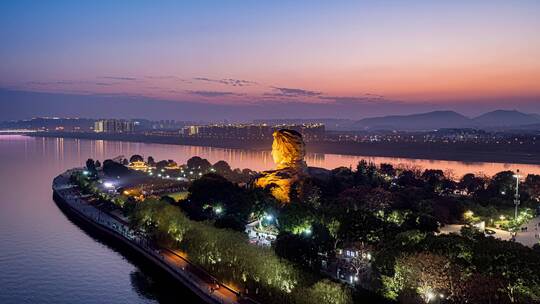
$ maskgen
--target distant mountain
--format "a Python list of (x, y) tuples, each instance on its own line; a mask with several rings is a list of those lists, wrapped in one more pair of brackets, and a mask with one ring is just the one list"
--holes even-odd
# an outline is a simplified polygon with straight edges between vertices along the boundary
[(501, 129), (518, 128), (532, 129), (540, 124), (540, 115), (536, 114), (528, 114), (513, 110), (498, 110), (486, 113), (472, 119), (453, 111), (437, 111), (425, 113), (408, 115), (399, 115), (369, 118), (362, 119), (354, 123), (351, 127), (355, 130), (397, 130), (414, 131), (431, 130), (447, 128), (458, 128)]
[(435, 111), (426, 113), (407, 115), (397, 115), (371, 118), (367, 118), (357, 121), (354, 125), (354, 129), (359, 130), (431, 130), (443, 128), (460, 128), (472, 126), (473, 121), (469, 118), (453, 111)]
[(516, 126), (529, 125), (533, 124), (540, 123), (540, 116), (537, 114), (528, 114), (513, 110), (498, 110), (489, 112), (472, 119), (475, 126), (480, 127), (509, 127)]

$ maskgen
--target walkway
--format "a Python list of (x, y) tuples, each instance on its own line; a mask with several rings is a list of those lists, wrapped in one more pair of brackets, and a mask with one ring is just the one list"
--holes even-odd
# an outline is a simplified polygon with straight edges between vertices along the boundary
[[(519, 231), (516, 237), (516, 241), (526, 246), (531, 247), (535, 244), (538, 244), (540, 241), (540, 227), (537, 225), (540, 225), (540, 215), (539, 217), (534, 218), (522, 227), (527, 227), (526, 231)], [(453, 233), (460, 234), (460, 229), (464, 226), (455, 224), (453, 225), (446, 225), (440, 228), (440, 234), (448, 234)], [(491, 235), (496, 238), (503, 240), (510, 240), (511, 236), (510, 232), (503, 230), (490, 227), (486, 228), (487, 229), (495, 231), (495, 234)]]
[(111, 214), (105, 212), (95, 207), (87, 200), (88, 196), (82, 195), (77, 188), (69, 183), (69, 177), (72, 171), (70, 170), (59, 176), (53, 181), (53, 188), (58, 195), (63, 198), (65, 202), (87, 219), (122, 237), (126, 241), (131, 243), (147, 254), (161, 261), (171, 270), (177, 275), (190, 283), (201, 292), (207, 295), (213, 302), (218, 303), (236, 304), (241, 303), (258, 303), (251, 299), (238, 297), (238, 292), (227, 286), (217, 282), (217, 280), (200, 268), (192, 264), (183, 256), (181, 252), (166, 248), (159, 248), (150, 243), (146, 238), (130, 228), (127, 222)]

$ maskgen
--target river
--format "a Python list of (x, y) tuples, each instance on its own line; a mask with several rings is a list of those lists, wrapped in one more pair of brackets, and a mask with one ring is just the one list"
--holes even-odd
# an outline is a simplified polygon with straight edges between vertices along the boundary
[[(162, 274), (156, 273), (145, 263), (120, 251), (114, 244), (104, 243), (70, 221), (58, 208), (52, 200), (51, 182), (55, 176), (69, 168), (83, 165), (87, 158), (102, 160), (120, 155), (140, 154), (146, 157), (151, 155), (156, 159), (171, 159), (183, 164), (190, 156), (199, 155), (213, 162), (223, 159), (230, 163), (232, 167), (249, 168), (256, 170), (270, 169), (274, 166), (269, 151), (253, 151), (187, 146), (54, 138), (43, 138), (14, 135), (0, 135), (0, 303), (151, 303), (162, 302), (193, 303), (198, 302), (187, 289), (173, 282)], [(384, 162), (416, 167), (449, 169), (457, 176), (470, 172), (481, 172), (490, 175), (502, 170), (520, 169), (523, 174), (532, 173), (540, 174), (540, 166), (528, 165), (485, 163), (475, 163), (352, 156), (328, 154), (313, 154), (308, 152), (307, 159), (308, 165), (329, 168), (344, 166), (354, 166), (362, 158), (379, 163)]]

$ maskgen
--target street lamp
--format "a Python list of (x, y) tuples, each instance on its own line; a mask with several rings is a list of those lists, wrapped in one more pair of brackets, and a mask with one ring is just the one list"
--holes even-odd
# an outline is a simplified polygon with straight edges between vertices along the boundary
[(215, 209), (215, 213), (219, 215), (223, 211), (221, 207), (216, 207)]
[(520, 203), (519, 188), (519, 180), (521, 176), (520, 174), (519, 176), (519, 170), (517, 170), (517, 173), (512, 176), (515, 178), (516, 178), (516, 186), (514, 198), (515, 210), (515, 215), (514, 220), (516, 220), (517, 222), (518, 212), (518, 207)]

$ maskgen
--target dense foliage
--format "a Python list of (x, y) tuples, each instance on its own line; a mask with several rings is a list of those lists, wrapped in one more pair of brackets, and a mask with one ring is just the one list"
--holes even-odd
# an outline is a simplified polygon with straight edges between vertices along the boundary
[[(540, 303), (540, 244), (531, 249), (518, 243), (493, 239), (466, 225), (460, 235), (436, 235), (442, 225), (457, 223), (468, 224), (483, 220), (489, 225), (511, 230), (531, 219), (540, 199), (540, 176), (530, 174), (520, 186), (521, 211), (517, 219), (513, 217), (513, 202), (516, 183), (514, 172), (503, 171), (490, 178), (469, 173), (457, 180), (448, 172), (410, 168), (396, 168), (388, 164), (375, 165), (362, 160), (355, 169), (342, 167), (329, 171), (323, 170), (291, 187), (290, 204), (279, 204), (270, 194), (269, 189), (254, 188), (250, 182), (256, 175), (250, 170), (232, 170), (224, 160), (213, 164), (195, 156), (184, 167), (200, 176), (191, 182), (187, 198), (178, 202), (147, 198), (144, 202), (134, 203), (131, 199), (120, 196), (112, 198), (100, 192), (95, 183), (87, 178), (79, 180), (86, 190), (123, 209), (125, 214), (130, 214), (134, 226), (145, 231), (155, 242), (185, 251), (191, 260), (208, 270), (226, 282), (257, 293), (257, 298), (270, 303), (348, 303), (373, 297), (373, 291), (387, 299), (407, 303), (431, 302), (449, 303)], [(322, 260), (332, 258), (338, 248), (360, 243), (372, 248), (374, 257), (373, 270), (369, 288), (371, 293), (319, 278)], [(272, 248), (262, 248), (249, 244), (243, 231), (246, 223), (269, 216), (280, 233)], [(105, 160), (103, 172), (115, 176), (125, 170)], [(95, 170), (95, 164), (88, 162), (88, 170)]]
[[(191, 261), (203, 267), (222, 280), (242, 289), (248, 288), (252, 293), (256, 292), (255, 297), (267, 303), (278, 303), (289, 302), (295, 299), (302, 299), (302, 303), (314, 303), (315, 299), (320, 303), (351, 303), (349, 294), (338, 284), (328, 281), (317, 281), (315, 276), (300, 270), (291, 263), (279, 258), (270, 248), (263, 248), (251, 245), (247, 241), (245, 234), (227, 229), (218, 229), (205, 222), (198, 222), (188, 219), (181, 210), (164, 202), (155, 200), (148, 200), (138, 205), (131, 217), (131, 221), (134, 226), (145, 231), (155, 240), (163, 244), (186, 252)], [(336, 302), (331, 299), (340, 299)], [(308, 294), (303, 293), (307, 290)]]

